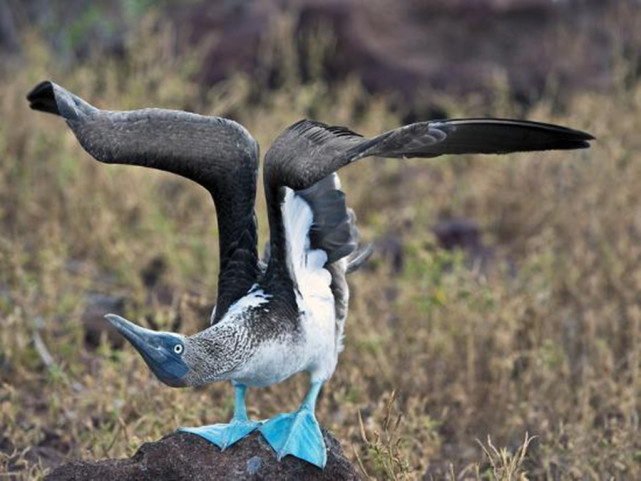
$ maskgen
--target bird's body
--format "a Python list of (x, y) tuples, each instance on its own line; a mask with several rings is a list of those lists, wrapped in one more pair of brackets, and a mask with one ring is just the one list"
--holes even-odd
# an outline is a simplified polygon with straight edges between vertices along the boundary
[[(333, 303), (327, 308), (312, 313), (306, 306), (306, 301), (302, 297), (298, 299), (301, 310), (296, 317), (280, 319), (276, 314), (278, 307), (274, 297), (257, 286), (234, 304), (220, 322), (190, 337), (188, 343), (202, 345), (202, 351), (212, 353), (197, 361), (199, 368), (185, 377), (185, 385), (201, 385), (222, 380), (228, 380), (251, 387), (263, 387), (280, 382), (301, 371), (309, 372), (314, 380), (327, 380), (335, 370), (338, 354), (337, 349), (335, 317), (333, 311)], [(233, 348), (233, 355), (225, 349), (220, 356), (220, 349), (211, 347), (212, 343), (222, 339), (234, 339), (226, 342)], [(322, 302), (327, 305), (332, 301), (327, 297)], [(319, 304), (319, 299), (314, 299), (315, 306)], [(335, 357), (326, 354), (336, 352)], [(226, 366), (221, 370), (220, 365)]]
[[(322, 385), (333, 375), (341, 349), (349, 296), (346, 275), (360, 266), (370, 254), (372, 247), (359, 245), (354, 213), (348, 208), (336, 172), (342, 167), (368, 156), (429, 158), (444, 154), (477, 153), (500, 153), (589, 147), (590, 134), (549, 124), (501, 119), (467, 119), (421, 122), (399, 128), (368, 139), (345, 128), (304, 120), (289, 127), (275, 141), (265, 156), (264, 182), (270, 230), (267, 258), (260, 260), (257, 251), (257, 232), (254, 208), (258, 170), (258, 144), (242, 126), (227, 119), (159, 109), (117, 112), (99, 110), (52, 82), (42, 82), (27, 96), (33, 109), (63, 116), (85, 150), (101, 162), (139, 165), (168, 171), (191, 179), (211, 192), (217, 212), (220, 249), (220, 267), (217, 302), (208, 328), (191, 336), (147, 330), (113, 314), (106, 317), (131, 342), (160, 381), (173, 387), (197, 386), (228, 379), (235, 386), (235, 410), (231, 423), (181, 429), (201, 436), (225, 449), (257, 428), (281, 458), (289, 453), (323, 468), (327, 456), (313, 408)], [(277, 383), (302, 371), (310, 374), (310, 389), (299, 410), (261, 422), (248, 419), (244, 401), (246, 387), (262, 387)]]

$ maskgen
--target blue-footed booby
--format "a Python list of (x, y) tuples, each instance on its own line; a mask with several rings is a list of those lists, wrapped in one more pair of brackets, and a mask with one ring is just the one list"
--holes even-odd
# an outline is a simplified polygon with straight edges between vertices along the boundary
[[(257, 223), (254, 209), (259, 158), (259, 145), (245, 128), (232, 120), (173, 110), (151, 109), (128, 111), (106, 111), (94, 107), (53, 82), (44, 81), (27, 95), (31, 108), (63, 117), (83, 148), (99, 162), (137, 165), (168, 171), (195, 181), (211, 193), (217, 213), (220, 249), (217, 303), (212, 313), (210, 327), (192, 335), (152, 331), (111, 313), (105, 317), (138, 351), (159, 380), (172, 387), (197, 386), (224, 380), (232, 382), (235, 392), (235, 409), (230, 423), (180, 429), (198, 435), (224, 449), (257, 429), (280, 457), (290, 454), (322, 468), (326, 462), (326, 448), (314, 412), (318, 394), (335, 370), (341, 348), (349, 295), (346, 274), (360, 267), (371, 251), (370, 246), (359, 244), (354, 214), (347, 206), (336, 171), (364, 157), (429, 158), (447, 154), (502, 154), (514, 152), (588, 148), (592, 135), (560, 126), (528, 121), (474, 118), (418, 122), (368, 139), (344, 127), (330, 126), (312, 120), (301, 120), (285, 130), (266, 153), (263, 179), (267, 204), (270, 237), (266, 258), (260, 261), (257, 251)], [(308, 372), (310, 379), (309, 392), (296, 412), (278, 415), (266, 421), (249, 420), (245, 406), (246, 387), (263, 387), (282, 381), (299, 372)]]

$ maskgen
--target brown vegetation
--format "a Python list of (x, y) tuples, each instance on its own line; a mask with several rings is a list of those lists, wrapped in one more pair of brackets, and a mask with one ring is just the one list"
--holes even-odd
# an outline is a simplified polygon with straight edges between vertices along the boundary
[[(319, 403), (318, 419), (337, 436), (367, 478), (381, 479), (641, 479), (641, 437), (638, 432), (641, 386), (641, 188), (640, 143), (641, 87), (628, 81), (630, 65), (623, 60), (612, 67), (621, 80), (610, 94), (578, 94), (561, 109), (545, 98), (530, 109), (528, 118), (568, 125), (594, 133), (599, 139), (590, 151), (401, 161), (372, 159), (345, 169), (341, 178), (350, 203), (358, 215), (363, 239), (372, 241), (390, 234), (401, 240), (404, 261), (400, 273), (380, 254), (350, 279), (353, 290), (345, 352)], [(37, 478), (64, 458), (128, 457), (139, 445), (182, 426), (227, 420), (231, 414), (231, 388), (223, 384), (197, 390), (174, 390), (157, 383), (133, 349), (113, 347), (104, 335), (97, 349), (85, 344), (82, 319), (90, 292), (128, 298), (127, 316), (189, 334), (201, 328), (214, 301), (217, 255), (215, 213), (206, 192), (171, 175), (130, 167), (101, 165), (89, 159), (61, 120), (29, 111), (23, 95), (37, 82), (49, 77), (104, 108), (125, 109), (154, 105), (235, 117), (251, 131), (265, 149), (283, 128), (305, 116), (374, 134), (397, 125), (402, 112), (391, 112), (385, 98), (367, 94), (355, 79), (330, 88), (320, 78), (301, 82), (295, 71), (284, 71), (282, 87), (255, 100), (260, 83), (240, 75), (206, 90), (189, 80), (199, 57), (176, 58), (171, 30), (142, 27), (126, 56), (91, 58), (72, 67), (57, 64), (35, 34), (25, 36), (22, 64), (3, 75), (0, 100), (0, 471), (17, 472), (16, 477)], [(494, 247), (491, 265), (481, 271), (460, 252), (439, 250), (432, 228), (440, 219), (473, 218), (481, 227), (484, 242)], [(302, 378), (249, 393), (249, 412), (260, 419), (295, 407), (305, 393)], [(516, 109), (499, 86), (493, 98), (441, 98), (451, 116), (513, 116)], [(156, 259), (163, 259), (162, 288), (148, 287), (140, 274)], [(261, 242), (268, 238), (261, 191), (258, 196)], [(279, 46), (282, 56), (297, 54), (285, 40)]]

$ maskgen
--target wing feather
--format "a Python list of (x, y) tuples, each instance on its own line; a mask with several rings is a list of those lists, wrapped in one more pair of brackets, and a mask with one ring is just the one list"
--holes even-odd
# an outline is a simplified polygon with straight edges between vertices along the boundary
[(217, 212), (220, 247), (220, 268), (218, 284), (218, 299), (213, 321), (221, 319), (228, 307), (245, 294), (256, 281), (258, 274), (257, 238), (254, 208), (258, 162), (258, 144), (240, 124), (220, 117), (210, 117), (181, 111), (158, 109), (148, 109), (129, 111), (106, 111), (98, 109), (53, 82), (45, 81), (36, 86), (27, 97), (33, 109), (58, 115), (63, 117), (84, 149), (100, 162), (144, 166), (174, 173), (196, 182), (207, 189), (213, 198)]
[[(281, 209), (287, 189), (292, 189), (303, 197), (341, 168), (364, 157), (377, 156), (397, 158), (420, 157), (428, 158), (448, 154), (502, 154), (514, 152), (577, 149), (588, 148), (594, 137), (584, 132), (555, 125), (521, 120), (468, 118), (414, 123), (389, 131), (370, 139), (365, 138), (345, 127), (329, 126), (316, 121), (302, 120), (288, 128), (280, 135), (266, 154), (264, 177), (270, 224), (270, 260), (267, 267), (267, 277), (271, 279), (285, 275), (281, 267), (287, 264), (288, 250)], [(315, 223), (317, 230), (325, 234), (312, 247), (326, 249), (330, 263), (351, 254), (356, 247), (354, 221), (348, 220), (347, 207), (328, 209), (325, 202), (338, 206), (336, 193), (327, 188), (310, 196), (315, 202)], [(331, 235), (329, 225), (351, 227)], [(314, 241), (313, 223), (309, 234)], [(357, 256), (355, 266), (363, 260)], [(320, 199), (321, 192), (327, 199)]]

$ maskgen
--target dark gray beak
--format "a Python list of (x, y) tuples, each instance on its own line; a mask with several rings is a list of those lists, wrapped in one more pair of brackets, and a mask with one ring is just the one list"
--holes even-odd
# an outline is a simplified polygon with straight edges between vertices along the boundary
[(141, 327), (131, 322), (120, 316), (113, 314), (107, 314), (105, 317), (115, 329), (135, 347), (145, 359), (149, 358), (156, 362), (162, 362), (166, 357), (157, 340), (158, 334), (154, 331)]
[(116, 330), (126, 338), (137, 350), (158, 379), (167, 384), (174, 387), (181, 387), (186, 385), (183, 378), (189, 370), (189, 366), (184, 361), (180, 352), (173, 351), (178, 344), (184, 348), (184, 343), (179, 335), (166, 332), (158, 332), (143, 328), (117, 315), (107, 314), (106, 318)]

